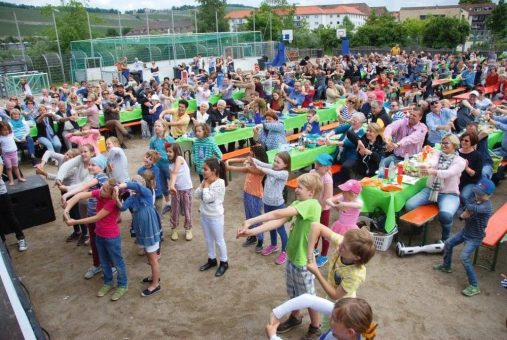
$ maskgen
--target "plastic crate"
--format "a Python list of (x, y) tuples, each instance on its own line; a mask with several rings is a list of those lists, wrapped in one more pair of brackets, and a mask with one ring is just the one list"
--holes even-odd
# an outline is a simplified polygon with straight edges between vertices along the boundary
[(394, 236), (398, 233), (398, 229), (396, 227), (391, 233), (387, 234), (385, 234), (371, 233), (374, 239), (375, 245), (377, 250), (380, 251), (384, 251), (388, 250), (392, 243)]

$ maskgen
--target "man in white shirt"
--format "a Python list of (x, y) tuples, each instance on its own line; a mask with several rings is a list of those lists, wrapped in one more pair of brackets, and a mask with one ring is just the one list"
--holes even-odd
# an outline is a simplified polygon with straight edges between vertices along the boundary
[(130, 72), (133, 77), (134, 77), (138, 84), (141, 84), (143, 81), (143, 73), (144, 63), (136, 58), (134, 58), (134, 62), (132, 68)]

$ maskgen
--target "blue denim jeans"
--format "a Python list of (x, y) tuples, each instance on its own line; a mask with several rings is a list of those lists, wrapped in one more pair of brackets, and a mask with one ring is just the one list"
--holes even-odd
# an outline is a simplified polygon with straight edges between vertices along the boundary
[[(459, 207), (460, 201), (459, 197), (455, 194), (451, 194), (439, 193), (437, 201), (437, 204), (439, 208), (439, 213), (438, 217), (442, 228), (442, 236), (441, 238), (443, 242), (448, 238), (450, 233), (454, 216)], [(425, 188), (417, 194), (411, 198), (406, 202), (405, 207), (406, 211), (410, 211), (422, 205), (433, 204), (428, 199), (431, 191), (429, 188)]]
[(481, 244), (482, 240), (480, 239), (468, 239), (464, 237), (464, 229), (453, 235), (445, 242), (444, 249), (443, 265), (449, 268), (451, 267), (452, 256), (453, 248), (459, 244), (464, 243), (464, 246), (460, 254), (460, 259), (465, 269), (468, 278), (469, 284), (473, 286), (478, 287), (477, 277), (472, 264), (471, 257), (474, 252)]
[(399, 157), (394, 154), (392, 154), (388, 156), (381, 159), (380, 164), (379, 162), (378, 178), (383, 178), (384, 176), (384, 169), (385, 167), (389, 167), (392, 162), (394, 162), (394, 164), (396, 164), (404, 159)]
[(16, 142), (16, 144), (18, 147), (18, 149), (21, 149), (25, 147), (28, 150), (30, 157), (35, 157), (35, 147), (33, 138), (30, 136), (26, 136), (26, 142)]
[(168, 164), (162, 163), (158, 163), (157, 166), (158, 166), (160, 170), (160, 174), (161, 190), (163, 195), (166, 196), (169, 194), (168, 183), (170, 179), (170, 173)]
[[(262, 198), (252, 195), (248, 193), (244, 192), (243, 194), (244, 200), (245, 218), (248, 219), (256, 217), (262, 214)], [(264, 237), (262, 233), (256, 235), (258, 240), (262, 241)], [(250, 225), (250, 229), (258, 226), (260, 224), (256, 224), (251, 226)]]
[(463, 205), (466, 204), (467, 200), (473, 197), (474, 195), (473, 189), (475, 185), (476, 184), (471, 183), (466, 185), (461, 189), (460, 195), (461, 197), (461, 201)]
[[(285, 251), (287, 243), (288, 237), (285, 228), (286, 227), (282, 224), (281, 226), (274, 230), (270, 230), (271, 245), (276, 247), (277, 243), (277, 231), (280, 236), (282, 244), (282, 251)], [(264, 204), (264, 213), (267, 213), (278, 209), (282, 209), (286, 206), (283, 204), (279, 206), (272, 206)]]
[(57, 135), (53, 136), (51, 140), (45, 137), (38, 137), (38, 139), (39, 143), (43, 144), (46, 149), (50, 151), (54, 151), (59, 153), (62, 147), (62, 145), (60, 140)]
[(482, 170), (482, 177), (484, 178), (491, 179), (493, 175), (493, 165), (491, 164), (484, 164)]
[(117, 279), (119, 288), (126, 288), (128, 285), (126, 266), (121, 253), (121, 237), (119, 236), (115, 238), (105, 238), (97, 235), (96, 238), (96, 244), (99, 257), (104, 276), (104, 284), (113, 286), (113, 275), (111, 265), (116, 267), (118, 274)]

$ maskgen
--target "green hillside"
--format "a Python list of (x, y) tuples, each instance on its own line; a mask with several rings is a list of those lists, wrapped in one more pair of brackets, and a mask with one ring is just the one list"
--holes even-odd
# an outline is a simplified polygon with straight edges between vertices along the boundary
[[(0, 37), (17, 36), (17, 32), (13, 12), (15, 12), (18, 20), (21, 35), (26, 36), (34, 36), (41, 35), (42, 30), (49, 26), (53, 25), (52, 18), (42, 15), (39, 8), (20, 8), (4, 6), (0, 5)], [(92, 29), (94, 32), (104, 34), (108, 28), (113, 28), (118, 31), (119, 26), (118, 15), (110, 13), (90, 13), (91, 16), (95, 16), (101, 19), (102, 23), (92, 23)], [(134, 15), (128, 14), (121, 14), (121, 25), (123, 28), (128, 27), (132, 28), (137, 26), (146, 24), (146, 18), (145, 14), (138, 14)], [(161, 10), (148, 14), (150, 22), (157, 21), (171, 21), (171, 10)], [(175, 22), (182, 20), (194, 20), (194, 10), (183, 10), (174, 12), (174, 18)], [(248, 7), (242, 7), (228, 6), (227, 11), (242, 9), (248, 9)]]

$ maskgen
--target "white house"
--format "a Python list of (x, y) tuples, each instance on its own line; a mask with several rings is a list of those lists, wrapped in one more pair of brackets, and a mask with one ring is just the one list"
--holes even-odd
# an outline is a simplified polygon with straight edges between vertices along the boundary
[[(294, 15), (294, 22), (296, 26), (301, 26), (306, 22), (309, 29), (317, 29), (320, 25), (325, 26), (337, 27), (343, 24), (343, 20), (347, 16), (356, 27), (363, 26), (367, 19), (368, 14), (364, 13), (355, 7), (343, 5), (327, 5), (323, 6), (297, 6)], [(230, 31), (237, 31), (239, 27), (246, 22), (246, 18), (250, 16), (253, 10), (240, 10), (227, 13), (225, 17), (228, 19)]]
[(294, 21), (297, 26), (301, 26), (305, 21), (309, 29), (317, 29), (320, 25), (325, 26), (337, 27), (342, 24), (346, 15), (357, 28), (365, 24), (368, 15), (354, 7), (342, 5), (338, 5), (336, 6), (297, 6), (294, 16)]

